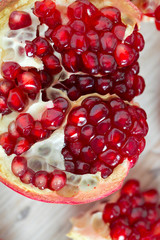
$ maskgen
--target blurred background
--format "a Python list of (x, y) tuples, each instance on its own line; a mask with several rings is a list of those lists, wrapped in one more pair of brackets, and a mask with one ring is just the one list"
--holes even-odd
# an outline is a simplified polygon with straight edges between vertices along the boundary
[[(30, 239), (35, 240), (67, 240), (66, 234), (69, 230), (71, 226), (69, 219), (74, 216), (86, 210), (94, 205), (94, 203), (76, 206), (58, 205), (38, 202), (26, 198), (12, 191), (0, 183), (0, 237), (4, 240), (26, 240)], [(139, 161), (136, 167), (131, 170), (128, 178), (137, 178), (141, 180), (143, 188), (154, 187), (158, 188), (160, 192), (160, 32), (157, 31), (154, 24), (150, 23), (144, 23), (141, 28), (141, 31), (144, 36), (146, 43), (145, 48), (142, 52), (140, 57), (141, 75), (146, 79), (146, 88), (142, 96), (136, 98), (136, 101), (146, 110), (148, 117), (148, 121), (150, 129), (148, 135), (146, 148)]]

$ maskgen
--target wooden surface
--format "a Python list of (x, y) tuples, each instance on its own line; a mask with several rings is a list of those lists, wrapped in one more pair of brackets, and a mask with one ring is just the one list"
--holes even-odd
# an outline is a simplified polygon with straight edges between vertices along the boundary
[[(0, 237), (4, 240), (68, 240), (65, 236), (71, 226), (69, 220), (71, 216), (75, 215), (80, 211), (84, 211), (93, 205), (92, 204), (77, 206), (72, 206), (49, 204), (34, 201), (19, 195), (1, 184), (0, 185)], [(160, 62), (160, 32), (157, 32), (153, 24), (144, 24), (141, 30), (145, 36), (146, 44), (145, 49), (141, 55), (141, 74), (146, 78), (146, 89), (144, 94), (136, 99), (147, 112), (150, 129), (147, 139), (147, 146), (145, 152), (141, 157), (136, 167), (131, 170), (129, 177), (135, 177), (141, 180), (144, 188), (150, 186), (159, 188), (160, 192), (160, 144), (158, 145), (160, 137)]]

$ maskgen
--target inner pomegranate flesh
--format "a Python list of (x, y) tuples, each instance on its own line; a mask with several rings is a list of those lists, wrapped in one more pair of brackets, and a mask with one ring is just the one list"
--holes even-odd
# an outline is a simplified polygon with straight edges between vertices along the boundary
[[(87, 0), (76, 1), (64, 8), (67, 13), (64, 19), (64, 14), (52, 0), (36, 1), (31, 14), (26, 11), (13, 11), (9, 17), (9, 25), (11, 38), (16, 36), (16, 31), (31, 28), (36, 17), (40, 24), (35, 28), (36, 36), (33, 40), (26, 37), (24, 46), (19, 53), (31, 60), (40, 61), (43, 67), (39, 69), (35, 67), (21, 66), (21, 62), (5, 61), (1, 64), (1, 74), (3, 78), (0, 82), (0, 112), (2, 116), (2, 125), (6, 118), (9, 124), (1, 131), (0, 143), (6, 155), (12, 158), (11, 169), (14, 175), (23, 183), (33, 185), (41, 190), (47, 189), (58, 191), (72, 183), (74, 187), (78, 185), (74, 181), (75, 176), (80, 176), (99, 176), (103, 180), (110, 176), (118, 166), (122, 165), (125, 160), (129, 161), (130, 167), (134, 166), (145, 145), (145, 137), (148, 131), (145, 111), (129, 102), (144, 91), (145, 85), (144, 79), (139, 74), (139, 53), (144, 47), (144, 40), (136, 25), (131, 35), (125, 36), (127, 26), (122, 22), (120, 9), (110, 6), (99, 9)], [(41, 28), (45, 26), (45, 30), (42, 35)], [(56, 149), (52, 153), (50, 156), (51, 149)], [(40, 155), (34, 156), (36, 151)], [(58, 141), (61, 136), (60, 145)]]

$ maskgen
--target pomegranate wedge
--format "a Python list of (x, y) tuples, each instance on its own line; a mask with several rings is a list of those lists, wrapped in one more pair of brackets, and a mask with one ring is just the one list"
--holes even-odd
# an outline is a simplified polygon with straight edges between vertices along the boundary
[(89, 210), (85, 215), (78, 218), (72, 219), (73, 227), (68, 236), (72, 239), (76, 240), (81, 239), (90, 240), (97, 239), (104, 240), (102, 239), (112, 240), (123, 239), (128, 240), (153, 239), (158, 240), (160, 237), (160, 220), (159, 197), (159, 193), (154, 189), (150, 189), (145, 191), (141, 191), (139, 181), (132, 179), (125, 183), (120, 192), (115, 195), (115, 193), (105, 204), (104, 202), (94, 207), (94, 209)]
[(145, 85), (144, 79), (139, 74), (139, 67), (138, 60), (140, 51), (144, 49), (144, 40), (138, 29), (138, 24), (141, 19), (141, 14), (135, 6), (128, 0), (112, 1), (112, 5), (86, 0), (63, 2), (48, 0), (41, 1), (29, 1), (24, 5), (22, 1), (18, 1), (18, 6), (12, 2), (12, 8), (4, 1), (0, 2), (1, 13), (7, 12), (0, 22), (3, 26), (2, 33), (0, 37), (0, 48), (2, 52), (0, 59), (0, 70), (2, 79), (0, 83), (0, 110), (1, 114), (0, 127), (0, 178), (2, 182), (14, 190), (28, 197), (41, 201), (72, 204), (87, 203), (104, 197), (119, 189), (130, 168), (134, 166), (145, 146), (145, 137), (148, 131), (147, 118), (144, 110), (130, 102), (134, 97), (139, 95), (144, 91)]

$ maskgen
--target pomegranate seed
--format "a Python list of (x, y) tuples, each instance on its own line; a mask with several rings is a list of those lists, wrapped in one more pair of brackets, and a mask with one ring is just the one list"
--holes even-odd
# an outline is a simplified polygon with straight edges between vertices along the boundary
[(27, 161), (24, 157), (16, 156), (12, 161), (11, 167), (12, 171), (15, 176), (20, 177), (24, 175), (27, 170)]
[(10, 90), (14, 88), (15, 86), (14, 82), (12, 81), (7, 80), (4, 80), (0, 81), (0, 95), (2, 95), (6, 97), (8, 96)]
[(25, 41), (26, 45), (25, 46), (25, 51), (27, 56), (30, 57), (35, 57), (36, 49), (36, 45), (32, 43), (34, 42), (29, 41)]
[(70, 42), (71, 30), (72, 29), (68, 26), (65, 26), (61, 25), (59, 26), (55, 29), (54, 30), (51, 36), (52, 41), (54, 42), (54, 46), (56, 50), (56, 51), (61, 52), (65, 49), (64, 48), (68, 47)]
[(77, 142), (70, 142), (69, 144), (69, 148), (71, 151), (75, 156), (79, 156), (82, 148), (83, 146), (81, 142), (79, 141), (75, 141)]
[(32, 169), (28, 168), (27, 168), (26, 172), (20, 177), (20, 179), (23, 183), (28, 184), (32, 183), (33, 179), (33, 177), (35, 173)]
[(106, 141), (110, 143), (109, 144), (116, 148), (117, 148), (121, 147), (124, 142), (126, 138), (126, 134), (119, 130), (120, 129), (114, 128), (106, 135)]
[(22, 11), (14, 11), (10, 14), (9, 21), (9, 26), (11, 30), (16, 30), (30, 26), (32, 23), (31, 17), (30, 17), (29, 13)]
[(11, 90), (10, 89), (9, 95), (7, 100), (8, 106), (11, 110), (20, 112), (24, 110), (28, 103), (28, 99), (26, 95), (19, 89), (21, 88), (16, 87), (18, 88), (15, 88)]
[(90, 74), (97, 74), (99, 70), (99, 66), (97, 54), (93, 52), (92, 52), (87, 51), (83, 53), (82, 56), (82, 61), (84, 69), (82, 70)]
[(17, 131), (15, 121), (13, 121), (9, 124), (8, 128), (8, 132), (11, 137), (16, 139), (20, 137), (20, 133)]
[(155, 236), (159, 237), (160, 235), (160, 219), (154, 224), (153, 224), (152, 228), (152, 232), (153, 236)]
[(93, 126), (89, 124), (87, 124), (81, 128), (81, 138), (86, 142), (88, 142), (93, 138), (95, 134), (95, 130)]
[(48, 41), (44, 38), (40, 37), (38, 37), (34, 39), (33, 42), (33, 43), (36, 47), (35, 55), (39, 56), (37, 57), (42, 57), (50, 53), (51, 51), (52, 53), (52, 49), (51, 46)]
[(0, 113), (4, 115), (7, 114), (11, 113), (10, 112), (10, 111), (7, 104), (7, 100), (4, 96), (0, 96)]
[(100, 122), (104, 120), (106, 118), (107, 118), (109, 111), (106, 105), (102, 103), (98, 104), (97, 104), (91, 108), (89, 115), (89, 120), (91, 124), (95, 125)]
[(98, 134), (102, 134), (106, 133), (110, 130), (111, 126), (111, 121), (108, 117), (108, 119), (102, 121), (96, 126), (96, 130)]
[(54, 29), (58, 26), (62, 24), (62, 21), (60, 12), (56, 9), (55, 9), (50, 16), (48, 16), (40, 18), (41, 23), (42, 23), (46, 24), (49, 28)]
[(139, 63), (137, 62), (135, 63), (131, 66), (131, 70), (134, 74), (138, 74), (139, 72)]
[(73, 50), (67, 50), (63, 52), (62, 59), (62, 63), (64, 68), (69, 72), (78, 72), (80, 70), (79, 61), (79, 57), (75, 51)]
[(99, 62), (101, 69), (102, 74), (111, 73), (115, 71), (117, 67), (116, 61), (115, 60), (113, 56), (105, 54), (100, 54), (99, 57)]
[(112, 30), (117, 39), (121, 40), (122, 41), (125, 35), (126, 27), (124, 24), (118, 24), (114, 26), (113, 30)]
[(129, 240), (140, 240), (141, 237), (139, 232), (135, 229), (133, 230), (132, 231), (132, 232), (128, 239)]
[(83, 19), (84, 13), (84, 6), (83, 2), (77, 1), (74, 2), (68, 6), (67, 10), (67, 14), (68, 18), (72, 20), (73, 19)]
[(154, 13), (155, 15), (155, 19), (158, 21), (160, 21), (160, 4), (156, 9)]
[(53, 1), (49, 0), (46, 0), (42, 1), (36, 1), (35, 4), (34, 11), (33, 11), (36, 16), (39, 17), (44, 17), (49, 16), (54, 12), (55, 8), (55, 3)]
[(63, 172), (59, 170), (56, 170), (52, 173), (51, 174), (49, 186), (50, 189), (56, 191), (57, 191), (63, 188), (66, 184), (66, 174)]
[(102, 34), (100, 40), (102, 51), (109, 53), (113, 53), (117, 45), (118, 41), (114, 34), (109, 32), (106, 32)]
[(109, 7), (102, 8), (101, 10), (101, 14), (102, 12), (104, 16), (110, 19), (110, 20), (115, 22), (116, 23), (121, 21), (121, 14), (119, 10), (120, 9), (116, 9), (118, 8), (107, 6)]
[(112, 173), (112, 169), (108, 167), (104, 164), (101, 162), (94, 162), (90, 170), (90, 173), (93, 174), (98, 173), (96, 172), (101, 172), (101, 176), (104, 180), (105, 179)]
[(85, 174), (89, 172), (90, 166), (89, 164), (84, 162), (78, 161), (76, 161), (75, 165), (76, 169), (77, 170), (75, 170), (77, 174)]
[(5, 79), (9, 80), (13, 80), (16, 79), (17, 75), (20, 73), (21, 69), (20, 65), (18, 63), (14, 62), (3, 62), (1, 66), (2, 75)]
[(158, 202), (159, 196), (158, 192), (157, 191), (153, 189), (153, 191), (151, 188), (151, 190), (144, 192), (143, 191), (143, 195), (145, 202), (145, 203), (150, 204), (156, 204)]
[(155, 24), (158, 31), (160, 31), (160, 21), (155, 20)]
[(16, 124), (16, 130), (25, 137), (29, 136), (34, 126), (34, 120), (32, 116), (28, 113), (23, 113), (19, 115), (16, 119), (15, 126)]
[(85, 108), (81, 107), (77, 107), (73, 109), (70, 113), (68, 119), (70, 123), (75, 125), (76, 126), (82, 126), (86, 124), (87, 120), (87, 112)]
[(103, 221), (106, 223), (110, 222), (114, 220), (118, 217), (119, 217), (120, 213), (120, 209), (119, 206), (113, 203), (107, 203), (103, 211)]
[(101, 102), (101, 99), (98, 97), (89, 97), (85, 99), (84, 99), (82, 103), (82, 107), (83, 106), (88, 110), (89, 110), (97, 103)]
[(18, 75), (17, 79), (18, 83), (18, 85), (24, 92), (32, 94), (33, 93), (37, 94), (41, 88), (40, 80), (38, 79), (36, 75), (31, 72), (23, 72), (23, 73)]
[(52, 76), (46, 71), (43, 70), (39, 71), (40, 82), (42, 87), (43, 88), (47, 88), (51, 85), (53, 81)]
[(29, 141), (25, 138), (23, 137), (19, 137), (16, 142), (14, 149), (14, 154), (19, 155), (20, 155), (25, 152), (28, 151), (31, 145)]
[(42, 115), (41, 121), (44, 128), (55, 130), (56, 129), (61, 125), (64, 119), (64, 115), (63, 112), (58, 109), (56, 109), (52, 108), (54, 109), (49, 109), (45, 110), (43, 114)]
[(129, 113), (125, 110), (120, 110), (116, 112), (114, 116), (114, 123), (118, 128), (125, 129), (129, 129), (131, 127), (132, 123), (131, 117)]
[(110, 31), (112, 29), (113, 25), (111, 21), (111, 20), (106, 17), (102, 15), (100, 16), (98, 16), (95, 20), (94, 18), (93, 25), (95, 30), (98, 31)]
[(132, 207), (130, 199), (128, 195), (122, 195), (118, 200), (118, 207), (119, 205), (121, 215), (125, 215), (129, 216), (129, 215), (131, 211), (131, 205)]
[(98, 52), (100, 48), (100, 44), (99, 35), (93, 30), (89, 30), (86, 35), (87, 39), (88, 45), (89, 50), (94, 52)]
[(129, 216), (129, 220), (131, 224), (135, 223), (136, 222), (142, 218), (145, 218), (147, 214), (147, 212), (140, 207), (135, 207), (137, 208), (133, 208)]
[(140, 194), (135, 194), (131, 199), (132, 207), (138, 207), (144, 205), (145, 202), (143, 196)]
[(143, 77), (137, 75), (137, 76), (134, 77), (134, 89), (136, 96), (142, 94), (145, 88), (145, 82), (143, 78)]
[(115, 50), (115, 57), (117, 64), (121, 67), (125, 67), (130, 65), (134, 62), (136, 58), (135, 53), (132, 48), (131, 48), (128, 46), (124, 44), (118, 44)]
[(144, 39), (141, 33), (136, 33), (134, 44), (135, 49), (139, 51), (142, 51), (144, 47), (145, 44)]
[[(136, 36), (134, 32), (126, 38), (124, 42), (126, 44), (128, 44), (134, 46), (134, 43), (136, 39)], [(123, 35), (123, 37), (124, 37), (124, 36)]]
[(73, 20), (73, 21), (69, 23), (71, 28), (74, 30), (72, 31), (78, 32), (83, 34), (84, 32), (85, 34), (86, 28), (86, 27), (83, 21), (79, 20)]
[(73, 173), (75, 172), (75, 164), (73, 162), (69, 161), (66, 161), (65, 159), (65, 171)]
[(47, 172), (45, 171), (39, 171), (35, 173), (33, 179), (33, 184), (40, 189), (43, 190), (48, 187), (48, 181), (49, 177)]
[(93, 77), (86, 75), (82, 75), (84, 76), (79, 76), (77, 77), (78, 87), (79, 88), (81, 92), (86, 93), (92, 93), (94, 89), (94, 81)]
[(54, 108), (58, 109), (64, 112), (68, 109), (69, 104), (67, 100), (66, 99), (62, 97), (60, 97), (56, 98), (53, 102)]
[(119, 239), (127, 239), (131, 233), (132, 229), (131, 231), (131, 228), (130, 228), (124, 224), (117, 224), (119, 225), (115, 225), (111, 230), (111, 234), (110, 232), (112, 239), (118, 240)]
[(45, 38), (50, 41), (52, 40), (51, 37), (54, 31), (53, 29), (48, 28), (48, 29), (45, 33)]
[(78, 127), (71, 125), (67, 125), (65, 129), (65, 137), (66, 141), (74, 142), (78, 140), (80, 136), (80, 131)]
[(158, 210), (157, 212), (157, 208), (153, 206), (154, 207), (150, 206), (147, 210), (146, 208), (147, 212), (147, 217), (146, 217), (148, 221), (152, 224), (157, 221), (159, 217), (159, 213), (160, 213)]
[(97, 89), (97, 92), (102, 95), (104, 95), (110, 92), (111, 92), (112, 86), (113, 86), (112, 82), (109, 78), (103, 77), (98, 77), (96, 80), (95, 85), (95, 89)]
[(47, 138), (50, 136), (51, 132), (48, 130), (44, 129), (40, 121), (35, 121), (34, 125), (31, 131), (31, 135), (33, 136), (36, 141), (42, 140)]
[(82, 161), (87, 162), (85, 163), (90, 163), (96, 160), (96, 154), (95, 153), (90, 146), (86, 146), (81, 149), (81, 153)]
[(95, 153), (98, 154), (102, 152), (105, 146), (105, 141), (104, 136), (100, 135), (95, 136), (91, 141), (90, 144)]
[(87, 43), (85, 35), (79, 33), (75, 33), (71, 36), (70, 45), (72, 49), (73, 49), (78, 53), (85, 52), (87, 49)]
[(132, 196), (139, 192), (140, 188), (139, 182), (136, 180), (130, 180), (122, 187), (121, 192), (121, 194), (128, 194), (126, 195)]
[(73, 86), (73, 87), (69, 89), (68, 94), (69, 99), (73, 101), (77, 100), (81, 95), (82, 94), (78, 91), (77, 87)]
[(136, 154), (138, 150), (138, 141), (133, 137), (132, 137), (128, 138), (128, 139), (124, 145), (122, 149), (123, 154), (130, 157), (136, 155)]
[(61, 72), (62, 68), (60, 65), (60, 62), (58, 58), (54, 55), (47, 55), (43, 57), (43, 62), (45, 66), (52, 74), (56, 74), (60, 72)]
[(63, 155), (65, 160), (68, 161), (73, 161), (73, 157), (71, 153), (65, 148), (62, 149), (62, 153)]
[(14, 141), (13, 140), (9, 134), (9, 133), (6, 132), (6, 133), (1, 134), (0, 137), (0, 144), (3, 148), (5, 151), (7, 155), (11, 155), (13, 152), (14, 145)]
[(107, 166), (112, 167), (113, 167), (117, 166), (121, 159), (121, 157), (117, 151), (110, 149), (108, 150), (107, 150), (99, 155), (100, 160), (104, 162)]

